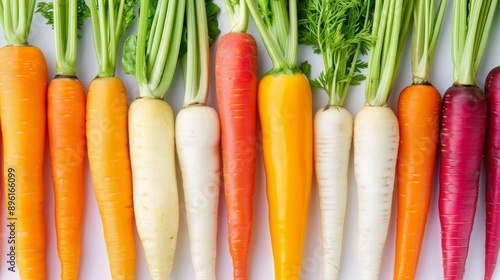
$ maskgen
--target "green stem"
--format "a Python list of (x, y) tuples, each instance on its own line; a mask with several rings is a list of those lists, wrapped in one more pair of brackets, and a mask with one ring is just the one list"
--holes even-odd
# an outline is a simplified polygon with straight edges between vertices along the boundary
[[(197, 80), (197, 82), (192, 81), (188, 82), (189, 88), (187, 86), (184, 102), (184, 107), (194, 104), (206, 104), (208, 98), (209, 78), (209, 64), (210, 60), (209, 53), (209, 42), (207, 21), (206, 19), (205, 0), (192, 0), (188, 0), (188, 17), (187, 25), (188, 31), (188, 66), (188, 79)], [(195, 1), (194, 8), (189, 5), (192, 1)]]
[(297, 8), (297, 0), (290, 0), (289, 3), (289, 25), (288, 23), (289, 28), (288, 37), (289, 37), (288, 48), (286, 54), (286, 59), (289, 66), (293, 67), (297, 65), (298, 41), (298, 31)]
[[(155, 97), (163, 99), (173, 79), (174, 74), (178, 59), (181, 39), (182, 39), (182, 25), (180, 25), (174, 29), (171, 42), (171, 46), (167, 55), (167, 62), (163, 71), (162, 79), (157, 89), (153, 93)], [(176, 22), (183, 22), (185, 13), (186, 0), (178, 0), (176, 17)]]
[(247, 31), (248, 23), (249, 16), (247, 7), (244, 0), (240, 0), (238, 4), (234, 4), (234, 6), (230, 0), (224, 0), (223, 2), (226, 9), (226, 12), (228, 16), (230, 27), (231, 32), (239, 32), (243, 33)]
[[(141, 97), (149, 97), (151, 93), (147, 85), (146, 62), (146, 42), (147, 34), (148, 16), (140, 16), (138, 26), (138, 33), (136, 53), (136, 72), (135, 70), (136, 79)], [(140, 10), (142, 14), (149, 15), (150, 4), (150, 0), (142, 0), (141, 3)]]
[(286, 59), (280, 51), (277, 45), (263, 21), (254, 0), (245, 0), (249, 9), (251, 15), (262, 38), (264, 44), (271, 59), (273, 63), (273, 67), (272, 71), (277, 72), (295, 67), (295, 65), (292, 67), (288, 65)]
[[(104, 0), (98, 0), (99, 5), (100, 9), (99, 8), (100, 34), (100, 41), (103, 42), (107, 42), (108, 33), (107, 32), (108, 27), (107, 22), (106, 15), (105, 11), (106, 11), (104, 4)], [(98, 75), (100, 77), (109, 77), (113, 76), (113, 74), (109, 75), (110, 74), (108, 70), (109, 66), (109, 60), (107, 46), (103, 45), (101, 49), (101, 63)], [(107, 0), (114, 3), (111, 4), (115, 4), (113, 0)]]
[(188, 106), (191, 102), (191, 100), (194, 100), (199, 86), (197, 77), (199, 72), (199, 65), (198, 54), (196, 49), (198, 44), (197, 42), (196, 21), (196, 12), (195, 6), (193, 2), (194, 0), (187, 0), (186, 10), (187, 24), (187, 41), (188, 43), (186, 56), (186, 60), (183, 64), (187, 70), (185, 70), (186, 75), (185, 78), (185, 86), (184, 107)]
[(98, 62), (99, 65), (102, 65), (104, 63), (103, 60), (102, 53), (105, 52), (104, 43), (105, 42), (101, 40), (101, 29), (99, 28), (100, 24), (100, 19), (98, 15), (97, 5), (96, 0), (90, 0), (91, 17), (93, 29), (94, 39), (94, 44), (96, 55)]
[(15, 1), (7, 0), (1, 0), (0, 5), (0, 19), (4, 32), (4, 36), (9, 45), (14, 45), (18, 46), (27, 45), (27, 40), (30, 30), (35, 5), (35, 0), (19, 0)]
[(162, 79), (163, 74), (163, 70), (167, 61), (167, 55), (171, 46), (171, 41), (173, 29), (176, 21), (175, 22), (176, 9), (177, 1), (169, 1), (168, 9), (166, 9), (166, 19), (164, 23), (163, 29), (159, 46), (160, 52), (156, 55), (156, 59), (154, 63), (149, 81), (149, 87), (154, 88), (158, 87)]
[(148, 74), (153, 72), (153, 68), (157, 60), (157, 56), (159, 52), (160, 48), (161, 41), (164, 36), (164, 31), (168, 4), (169, 1), (159, 1), (157, 8), (160, 12), (155, 12), (153, 21), (153, 25), (151, 29), (152, 33), (151, 39), (149, 41), (148, 51), (149, 55), (148, 60)]

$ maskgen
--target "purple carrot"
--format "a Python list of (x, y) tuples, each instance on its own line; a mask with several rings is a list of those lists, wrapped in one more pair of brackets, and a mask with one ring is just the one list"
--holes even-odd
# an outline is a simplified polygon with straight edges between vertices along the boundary
[(485, 271), (484, 280), (491, 280), (496, 266), (500, 245), (500, 149), (500, 67), (496, 67), (488, 74), (485, 85), (485, 91), (488, 110), (487, 132), (485, 153), (486, 181), (486, 229), (485, 252)]
[(486, 127), (486, 103), (484, 93), (476, 86), (453, 86), (446, 91), (443, 101), (441, 132), (441, 143), (440, 147), (441, 155), (439, 207), (442, 235), (442, 243), (444, 274), (446, 280), (462, 279), (464, 274), (466, 260), (476, 207), (479, 187), (479, 181)]

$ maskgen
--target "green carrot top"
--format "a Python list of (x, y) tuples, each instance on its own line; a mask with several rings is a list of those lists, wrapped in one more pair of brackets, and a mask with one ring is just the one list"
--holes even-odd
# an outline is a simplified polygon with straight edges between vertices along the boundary
[(98, 59), (99, 67), (98, 77), (112, 77), (115, 73), (118, 48), (118, 44), (121, 37), (134, 21), (135, 17), (133, 5), (135, 0), (90, 0), (90, 6), (92, 21), (96, 54)]
[(475, 80), (482, 58), (488, 37), (489, 32), (496, 8), (497, 0), (478, 0), (474, 1), (468, 0), (455, 0), (453, 7), (452, 32), (452, 50), (453, 76), (455, 84), (464, 85), (476, 85)]
[(443, 20), (447, 4), (447, 0), (440, 0), (437, 13), (434, 13), (435, 7), (435, 0), (415, 0), (413, 12), (414, 23), (412, 35), (412, 48), (411, 55), (413, 84), (425, 84), (429, 82), (431, 64), (433, 59)]
[(132, 35), (127, 38), (124, 49), (122, 60), (123, 68), (126, 73), (135, 75), (138, 84), (141, 97), (156, 98), (163, 99), (172, 81), (178, 59), (183, 29), (183, 25), (178, 23), (184, 21), (186, 0), (167, 1), (149, 0), (142, 0), (140, 8), (138, 35)]
[(329, 96), (328, 106), (342, 106), (349, 86), (359, 84), (365, 77), (360, 71), (367, 67), (367, 63), (358, 59), (359, 54), (366, 54), (373, 41), (373, 37), (370, 32), (373, 18), (373, 1), (352, 0), (301, 0), (298, 7), (298, 35), (300, 43), (312, 45), (314, 52), (322, 55), (325, 69), (321, 73), (317, 79), (311, 81), (311, 87), (323, 89)]
[(84, 22), (90, 15), (90, 10), (84, 0), (55, 0), (51, 2), (39, 2), (37, 11), (47, 20), (47, 24), (53, 26), (55, 33), (56, 75), (76, 76), (76, 73), (77, 39), (79, 38), (78, 31), (82, 27)]
[(30, 30), (35, 7), (36, 0), (0, 0), (0, 21), (2, 25), (5, 39), (7, 40), (8, 44), (19, 46), (28, 44), (27, 40)]
[(251, 15), (262, 38), (264, 44), (273, 63), (273, 68), (268, 74), (293, 73), (301, 71), (297, 67), (298, 38), (297, 15), (297, 0), (258, 0), (258, 7), (253, 0), (245, 0), (249, 9)]
[(248, 20), (249, 18), (248, 13), (248, 9), (246, 5), (245, 0), (224, 0), (224, 5), (226, 9), (226, 12), (228, 16), (231, 30), (231, 32), (246, 32), (248, 25)]
[(209, 46), (220, 33), (218, 26), (217, 15), (220, 11), (219, 7), (210, 0), (187, 0), (186, 9), (186, 30), (183, 45), (185, 45), (186, 53), (181, 50), (183, 71), (185, 87), (184, 107), (195, 104), (206, 104), (208, 96), (209, 84), (209, 64), (210, 60), (209, 53)]
[(375, 44), (371, 51), (368, 64), (365, 95), (365, 102), (372, 106), (382, 106), (386, 104), (393, 86), (403, 49), (405, 38), (411, 16), (414, 0), (377, 0), (375, 6), (372, 33), (376, 38)]

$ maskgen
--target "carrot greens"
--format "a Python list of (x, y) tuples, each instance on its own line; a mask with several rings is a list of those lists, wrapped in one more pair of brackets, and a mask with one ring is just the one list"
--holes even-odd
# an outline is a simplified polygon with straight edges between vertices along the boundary
[(90, 0), (90, 6), (92, 21), (95, 46), (99, 67), (98, 77), (113, 77), (115, 73), (118, 48), (118, 44), (121, 37), (131, 25), (135, 18), (134, 7), (134, 0)]
[(367, 67), (367, 63), (359, 59), (359, 55), (366, 55), (369, 47), (373, 41), (373, 37), (370, 32), (373, 8), (373, 1), (361, 1), (337, 0), (333, 1), (313, 0), (299, 1), (298, 10), (298, 33), (299, 43), (313, 45), (314, 52), (322, 55), (325, 70), (320, 73), (319, 77), (311, 81), (311, 86), (325, 91), (329, 96), (328, 106), (342, 106), (348, 89), (349, 85), (357, 85), (366, 78), (360, 71)]
[[(64, 0), (55, 0), (50, 2), (40, 2), (38, 3), (36, 12), (40, 13), (47, 21), (48, 25), (52, 26), (55, 31), (56, 40), (55, 41), (56, 71), (57, 75), (65, 75), (72, 76), (76, 75), (76, 70), (75, 66), (76, 62), (76, 58), (77, 40), (80, 36), (77, 31), (81, 29), (86, 19), (90, 17), (90, 10), (85, 1), (85, 0), (70, 1)], [(55, 16), (58, 20), (54, 20)]]
[(403, 49), (407, 30), (411, 16), (414, 1), (395, 0), (393, 1), (376, 1), (372, 31), (373, 36), (376, 36), (375, 44), (371, 51), (368, 64), (367, 79), (365, 95), (366, 102), (370, 105), (375, 106), (381, 106), (387, 103), (396, 75)]
[(452, 50), (453, 75), (454, 83), (464, 85), (476, 85), (475, 78), (480, 65), (488, 37), (489, 32), (496, 8), (498, 0), (488, 0), (474, 1), (460, 0), (454, 2), (453, 9)]

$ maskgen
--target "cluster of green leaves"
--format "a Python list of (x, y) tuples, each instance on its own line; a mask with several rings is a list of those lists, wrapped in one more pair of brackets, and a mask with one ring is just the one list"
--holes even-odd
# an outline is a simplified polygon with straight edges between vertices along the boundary
[[(162, 99), (165, 95), (171, 83), (177, 62), (178, 58), (184, 56), (187, 51), (187, 32), (185, 15), (186, 0), (174, 1), (143, 0), (139, 13), (139, 22), (138, 35), (132, 35), (128, 37), (125, 43), (122, 60), (122, 63), (125, 73), (135, 75), (139, 86), (140, 94), (143, 97), (158, 98)], [(218, 6), (210, 0), (206, 0), (205, 4), (207, 15), (207, 22), (210, 35), (210, 43), (212, 43), (220, 32), (218, 27), (217, 16), (220, 10)], [(177, 22), (184, 22), (184, 24), (179, 26)]]
[(77, 53), (77, 39), (81, 37), (78, 33), (78, 30), (81, 29), (86, 19), (90, 17), (90, 9), (84, 0), (54, 0), (49, 2), (39, 2), (37, 12), (41, 14), (47, 21), (48, 25), (52, 26), (55, 32), (56, 73), (59, 75), (65, 75), (72, 76), (76, 75), (76, 66), (75, 68)]
[(26, 45), (28, 44), (27, 40), (31, 27), (32, 20), (36, 3), (36, 0), (0, 0), (0, 22), (3, 28), (5, 38), (10, 45)]
[(342, 106), (344, 100), (350, 85), (359, 85), (365, 78), (361, 70), (367, 68), (367, 63), (358, 58), (361, 55), (366, 55), (373, 41), (371, 33), (374, 6), (372, 1), (352, 0), (304, 0), (298, 2), (298, 33), (299, 43), (312, 45), (314, 53), (323, 55), (324, 69), (316, 79), (310, 81), (312, 87), (324, 90), (329, 96), (329, 106)]
[(498, 0), (455, 0), (453, 7), (452, 34), (452, 60), (454, 69), (453, 74), (455, 84), (466, 85), (476, 85), (475, 80), (484, 52), (492, 22), (495, 12)]
[(118, 46), (119, 41), (121, 37), (134, 21), (135, 17), (134, 6), (140, 0), (90, 0), (90, 6), (96, 52), (99, 64), (99, 70), (98, 77), (107, 77), (114, 76), (116, 65)]
[(297, 45), (298, 41), (297, 20), (297, 0), (258, 0), (258, 5), (252, 0), (246, 0), (247, 5), (269, 55), (273, 63), (273, 69), (267, 73), (272, 75), (283, 74), (292, 74), (298, 72), (297, 63)]
[(402, 54), (406, 36), (414, 5), (414, 0), (377, 0), (375, 6), (372, 33), (376, 38), (375, 43), (371, 50), (369, 57), (365, 95), (365, 102), (372, 106), (383, 106), (386, 104), (391, 92), (397, 72)]
[[(206, 13), (208, 30), (209, 41), (209, 45), (211, 45), (219, 35), (221, 32), (219, 28), (218, 19), (217, 17), (220, 11), (220, 7), (211, 0), (205, 0)], [(182, 58), (187, 52), (187, 47), (188, 41), (186, 20), (184, 23), (183, 33), (179, 55), (179, 58)], [(230, 0), (235, 1), (237, 0)]]
[(248, 9), (244, 0), (223, 0), (226, 10), (226, 14), (228, 18), (230, 24), (231, 32), (246, 32), (248, 25)]
[[(40, 2), (37, 4), (37, 8), (36, 12), (41, 14), (46, 20), (46, 24), (50, 26), (54, 29), (54, 1), (48, 2)], [(85, 0), (77, 0), (77, 20), (76, 22), (78, 30), (81, 30), (85, 21), (90, 17), (90, 9), (87, 4)], [(72, 21), (70, 17), (59, 19), (62, 21), (67, 21), (63, 27), (69, 28), (69, 23)], [(71, 13), (68, 11), (66, 11), (65, 15), (69, 15)], [(78, 33), (78, 38), (82, 38), (81, 37)], [(66, 8), (69, 8), (69, 5), (66, 5)]]
[(413, 13), (414, 22), (412, 36), (412, 76), (414, 84), (427, 84), (430, 77), (430, 68), (434, 55), (441, 28), (447, 4), (447, 0), (440, 0), (437, 12), (435, 12), (435, 0), (415, 0), (415, 5)]

